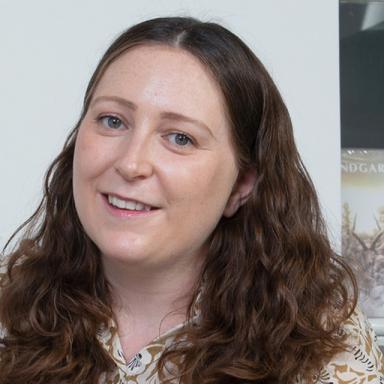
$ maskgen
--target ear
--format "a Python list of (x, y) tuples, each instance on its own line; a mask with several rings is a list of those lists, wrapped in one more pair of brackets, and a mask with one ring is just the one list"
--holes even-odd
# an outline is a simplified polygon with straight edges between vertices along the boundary
[(250, 168), (239, 175), (234, 186), (231, 194), (228, 200), (225, 208), (223, 214), (226, 217), (230, 217), (234, 215), (237, 211), (248, 199), (255, 185), (257, 177), (256, 174), (256, 169)]

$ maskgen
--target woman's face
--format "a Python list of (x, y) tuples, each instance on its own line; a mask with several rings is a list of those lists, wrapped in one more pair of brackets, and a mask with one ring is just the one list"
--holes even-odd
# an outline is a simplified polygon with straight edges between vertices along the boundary
[(96, 88), (88, 110), (80, 126), (75, 148), (73, 178), (74, 199), (80, 220), (86, 232), (99, 248), (103, 256), (145, 267), (162, 267), (193, 262), (203, 254), (204, 244), (223, 214), (231, 215), (231, 205), (228, 201), (237, 178), (238, 172), (222, 95), (217, 84), (198, 60), (190, 54), (182, 50), (166, 46), (141, 46), (129, 50), (109, 66)]

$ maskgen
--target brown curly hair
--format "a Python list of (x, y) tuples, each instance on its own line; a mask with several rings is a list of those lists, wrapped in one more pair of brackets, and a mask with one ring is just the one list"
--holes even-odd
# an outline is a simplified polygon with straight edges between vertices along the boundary
[(101, 373), (113, 370), (113, 362), (96, 340), (97, 330), (112, 317), (110, 288), (103, 272), (99, 250), (83, 230), (75, 209), (72, 188), (72, 172), (74, 149), (78, 128), (87, 110), (96, 86), (108, 66), (118, 57), (134, 46), (149, 44), (164, 44), (187, 51), (200, 60), (217, 81), (223, 93), (231, 126), (240, 172), (253, 168), (257, 173), (257, 182), (248, 201), (230, 218), (223, 217), (209, 238), (208, 252), (196, 290), (191, 300), (187, 318), (191, 319), (198, 288), (204, 283), (203, 293), (199, 301), (199, 322), (192, 322), (180, 331), (176, 342), (163, 353), (158, 365), (160, 375), (165, 381), (167, 360), (180, 361), (181, 367), (178, 373), (183, 383), (291, 383), (299, 376), (310, 382), (332, 356), (345, 348), (345, 341), (339, 330), (341, 323), (349, 317), (356, 304), (356, 285), (352, 272), (331, 249), (314, 187), (296, 149), (289, 114), (275, 85), (263, 66), (254, 54), (237, 36), (218, 24), (185, 17), (169, 17), (149, 20), (133, 26), (118, 37), (105, 53), (95, 71), (86, 90), (83, 109), (79, 121), (68, 137), (63, 149), (48, 170), (45, 181), (44, 197), (35, 213), (18, 229), (5, 246), (4, 253), (17, 233), (23, 230), (23, 237), (9, 255), (7, 273), (1, 281), (0, 322), (6, 330), (0, 350), (0, 384), (96, 383)]

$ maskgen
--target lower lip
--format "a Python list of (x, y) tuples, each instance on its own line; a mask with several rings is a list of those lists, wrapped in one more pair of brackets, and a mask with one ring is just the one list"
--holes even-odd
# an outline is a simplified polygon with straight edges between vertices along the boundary
[(113, 216), (122, 218), (133, 217), (146, 217), (151, 216), (157, 212), (160, 210), (158, 209), (153, 209), (149, 211), (143, 211), (133, 210), (121, 209), (114, 206), (109, 203), (108, 198), (106, 195), (101, 195), (104, 203), (107, 209)]

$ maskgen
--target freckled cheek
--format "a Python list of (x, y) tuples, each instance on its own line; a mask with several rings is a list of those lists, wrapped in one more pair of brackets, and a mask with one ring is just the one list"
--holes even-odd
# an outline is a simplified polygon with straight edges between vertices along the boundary
[(212, 204), (215, 204), (217, 209), (223, 209), (231, 193), (235, 183), (237, 172), (235, 168), (230, 164), (225, 165), (217, 167), (215, 171), (210, 176), (207, 180), (206, 187), (207, 194), (212, 202)]
[(188, 209), (199, 209), (220, 210), (224, 205), (231, 190), (232, 186), (233, 175), (228, 171), (228, 167), (223, 167), (218, 160), (206, 159), (208, 160), (189, 164), (175, 163), (169, 163), (167, 167), (163, 167), (163, 174), (168, 192), (174, 204), (186, 205)]
[(74, 161), (74, 173), (78, 175), (81, 179), (83, 177), (87, 178), (96, 176), (106, 168), (111, 163), (111, 154), (116, 152), (110, 149), (106, 145), (91, 137), (85, 135), (79, 137), (76, 145)]
[(158, 159), (157, 164), (156, 164), (159, 170), (162, 174), (166, 184), (174, 190), (176, 194), (188, 192), (188, 196), (190, 194), (198, 193), (199, 188), (207, 183), (207, 178), (211, 176), (211, 172), (205, 167), (203, 162), (189, 161), (182, 159), (176, 162), (174, 158), (170, 159)]

